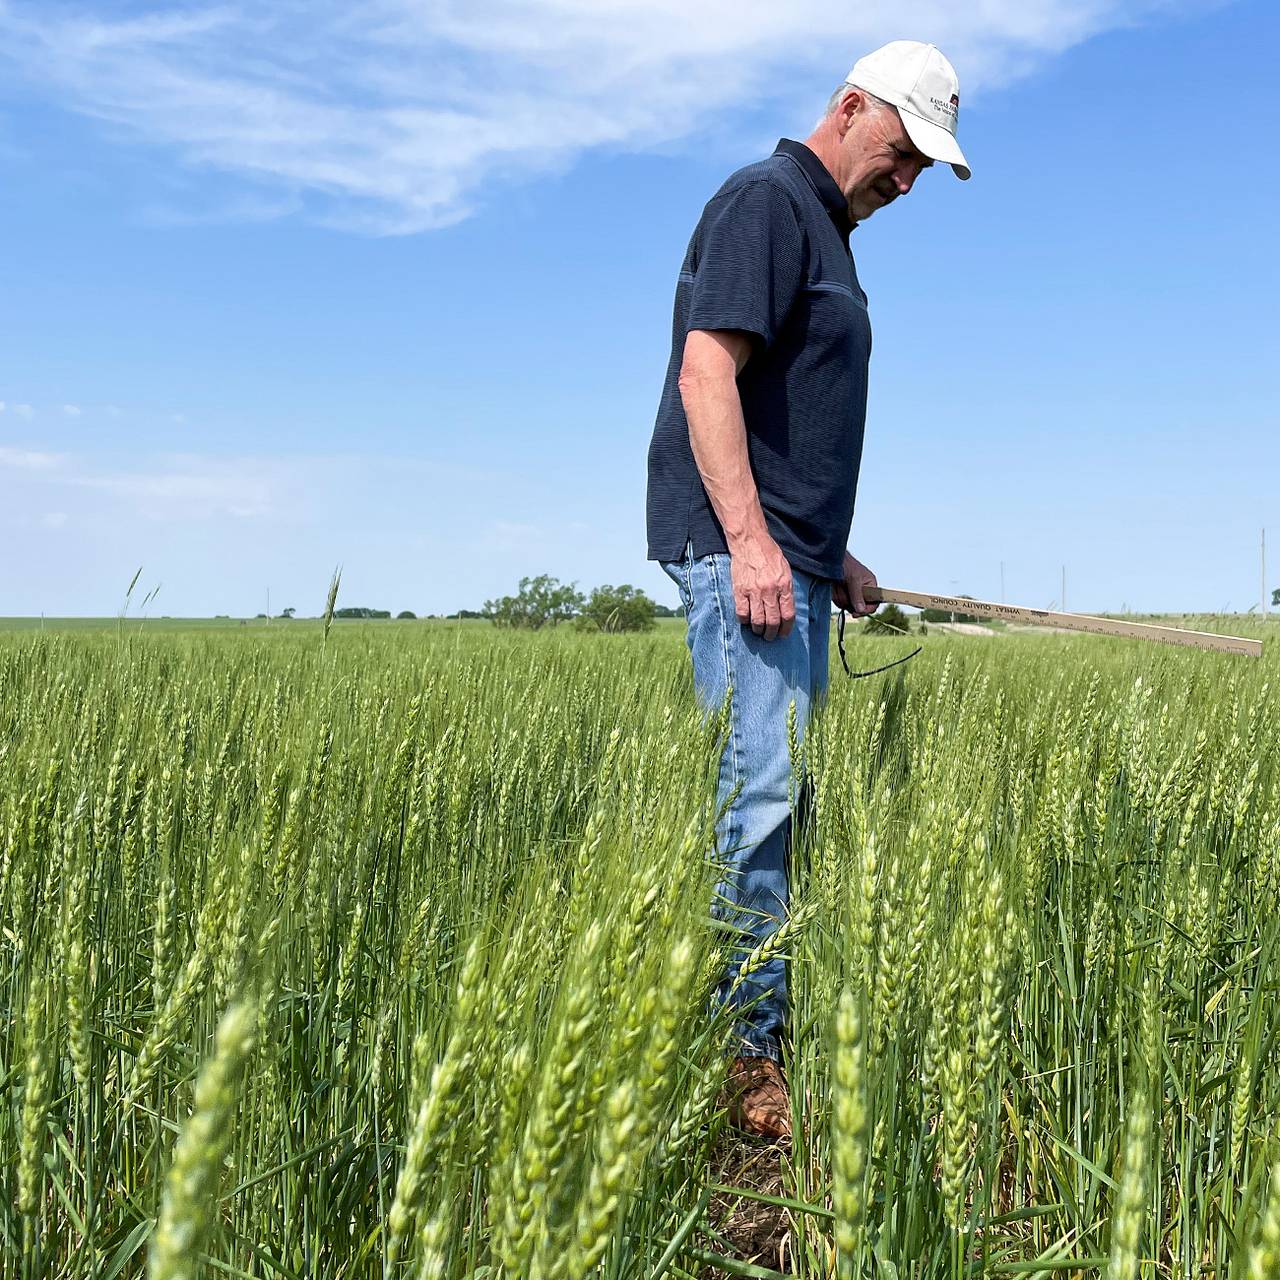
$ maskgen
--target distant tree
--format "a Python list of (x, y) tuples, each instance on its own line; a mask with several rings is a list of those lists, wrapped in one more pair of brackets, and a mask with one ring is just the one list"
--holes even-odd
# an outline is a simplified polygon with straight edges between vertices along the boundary
[[(928, 607), (921, 611), (920, 616), (924, 622), (982, 623), (988, 620), (981, 617), (967, 614), (958, 611)], [(973, 598), (966, 596), (960, 596), (959, 599), (964, 600)]]
[(267, 615), (264, 613), (257, 613), (255, 616), (256, 619), (266, 619)]
[(537, 630), (547, 625), (569, 620), (583, 607), (583, 598), (573, 584), (562, 584), (550, 575), (540, 575), (533, 578), (525, 577), (520, 580), (518, 594), (484, 602), (483, 614), (500, 627)]
[(888, 604), (867, 619), (866, 630), (869, 634), (901, 635), (909, 632), (909, 619), (896, 604)]
[(654, 626), (655, 604), (649, 597), (629, 584), (624, 584), (616, 587), (606, 584), (594, 589), (575, 623), (578, 629), (610, 633), (631, 632), (649, 630)]
[(293, 619), (296, 612), (296, 607), (288, 607), (283, 610), (280, 615), (280, 618), (289, 620)]
[(654, 609), (654, 616), (657, 618), (676, 618), (685, 616), (683, 606), (678, 606), (674, 608), (660, 604), (655, 604)]
[(1280, 608), (1280, 587), (1273, 590), (1271, 602), (1272, 607)]
[(389, 619), (391, 615), (389, 610), (379, 610), (366, 607), (346, 607), (335, 610), (333, 616), (339, 619)]
[(450, 620), (476, 620), (487, 619), (490, 615), (483, 611), (462, 609), (454, 613), (446, 615), (446, 618)]
[(409, 610), (404, 610), (397, 614), (397, 620), (416, 620), (416, 614)]

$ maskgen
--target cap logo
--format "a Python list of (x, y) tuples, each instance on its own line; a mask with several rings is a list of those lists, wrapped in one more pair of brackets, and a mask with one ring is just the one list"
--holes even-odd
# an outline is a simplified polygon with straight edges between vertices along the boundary
[(949, 101), (936, 97), (930, 97), (930, 104), (939, 114), (949, 117), (953, 128), (958, 116), (959, 99), (957, 94), (952, 94)]

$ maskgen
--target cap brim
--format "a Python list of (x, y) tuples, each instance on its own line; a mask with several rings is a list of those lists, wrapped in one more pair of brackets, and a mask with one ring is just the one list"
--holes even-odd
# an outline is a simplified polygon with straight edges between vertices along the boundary
[(920, 117), (900, 106), (898, 113), (908, 135), (919, 151), (934, 161), (951, 165), (957, 177), (967, 181), (971, 175), (971, 171), (960, 148), (953, 135), (943, 127)]

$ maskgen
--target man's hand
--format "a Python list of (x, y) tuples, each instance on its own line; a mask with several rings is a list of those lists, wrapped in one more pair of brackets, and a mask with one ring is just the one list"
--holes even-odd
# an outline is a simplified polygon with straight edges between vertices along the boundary
[(794, 588), (791, 568), (768, 530), (750, 464), (742, 409), (736, 380), (751, 356), (751, 339), (742, 332), (691, 330), (687, 335), (679, 377), (679, 388), (689, 427), (690, 444), (705, 489), (723, 530), (729, 553), (737, 619), (768, 641), (791, 633), (795, 616)]
[(856, 617), (866, 616), (874, 613), (879, 605), (866, 602), (864, 588), (878, 586), (876, 576), (851, 554), (846, 551), (843, 567), (843, 580), (833, 586), (832, 599), (838, 608), (846, 610)]
[(737, 617), (741, 624), (750, 626), (754, 633), (769, 641), (790, 634), (795, 620), (794, 584), (790, 566), (775, 541), (767, 534), (730, 545), (731, 576)]

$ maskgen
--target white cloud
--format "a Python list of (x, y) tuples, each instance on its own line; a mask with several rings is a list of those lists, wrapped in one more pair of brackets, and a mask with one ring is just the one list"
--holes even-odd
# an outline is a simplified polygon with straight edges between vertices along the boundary
[[(185, 161), (273, 187), (284, 211), (297, 199), (318, 220), (379, 232), (415, 232), (456, 222), (485, 199), (485, 187), (564, 168), (589, 148), (627, 149), (679, 141), (719, 115), (736, 119), (747, 108), (775, 109), (782, 121), (809, 122), (822, 96), (865, 49), (908, 32), (936, 41), (957, 62), (966, 98), (1025, 74), (1043, 60), (1103, 30), (1170, 9), (1203, 7), (1216, 0), (990, 0), (967, 6), (948, 0), (869, 0), (842, 10), (826, 0), (431, 0), (307, 0), (237, 0), (205, 5), (143, 0), (116, 18), (93, 17), (90, 9), (25, 0), (0, 6), (0, 56), (36, 91), (102, 122), (113, 132), (170, 148)], [(271, 205), (249, 203), (269, 217)]]
[(67, 512), (57, 511), (45, 513), (41, 518), (40, 523), (42, 527), (49, 529), (58, 529), (65, 526), (69, 518)]
[(269, 515), (281, 508), (286, 490), (291, 489), (285, 465), (262, 459), (217, 458), (193, 455), (176, 455), (151, 459), (145, 469), (122, 471), (83, 469), (66, 477), (67, 484), (109, 494), (156, 518), (186, 517), (199, 518), (221, 515), (249, 518)]
[(54, 453), (37, 451), (8, 447), (0, 447), (0, 466), (33, 471), (51, 471), (60, 468), (66, 461), (65, 455)]
[(0, 413), (3, 413), (5, 410), (5, 402), (0, 400)]
[(154, 204), (141, 210), (140, 219), (145, 225), (160, 228), (266, 222), (278, 219), (304, 210), (303, 201), (291, 193), (282, 194), (246, 193), (227, 199), (202, 198), (198, 206), (188, 207)]
[(62, 405), (64, 414), (73, 418), (78, 418), (81, 414), (81, 410), (78, 406), (71, 404)]
[(544, 529), (534, 523), (503, 520), (498, 520), (480, 532), (480, 540), (488, 550), (508, 552), (525, 551), (545, 543), (547, 535)]
[[(87, 490), (126, 505), (135, 515), (164, 520), (202, 520), (226, 515), (244, 519), (287, 514), (306, 499), (299, 483), (299, 475), (318, 475), (326, 463), (309, 457), (301, 461), (268, 457), (219, 457), (189, 454), (149, 455), (132, 465), (121, 460), (0, 446), (0, 467), (35, 473), (45, 486), (61, 489), (68, 500), (87, 501)], [(46, 527), (59, 527), (67, 518), (57, 510), (37, 517)]]
[(186, 422), (186, 418), (184, 414), (180, 413), (175, 413), (171, 415), (171, 422), (177, 425), (184, 425)]
[(25, 420), (29, 420), (35, 416), (35, 412), (32, 406), (28, 404), (23, 403), (19, 404), (15, 404), (11, 406), (13, 413)]
[[(127, 454), (57, 454), (0, 446), (0, 466), (34, 473), (20, 491), (32, 496), (26, 519), (43, 523), (47, 511), (73, 510), (78, 527), (104, 523), (114, 529), (135, 521), (176, 526), (239, 524), (269, 521), (276, 537), (285, 526), (295, 527), (317, 518), (327, 522), (332, 509), (353, 510), (354, 494), (362, 495), (365, 528), (385, 517), (387, 507), (408, 511), (426, 488), (460, 496), (455, 505), (465, 510), (469, 493), (494, 490), (501, 473), (437, 465), (417, 458), (314, 454), (217, 456), (197, 453)], [(533, 528), (512, 524), (500, 528), (513, 545), (537, 533)]]

